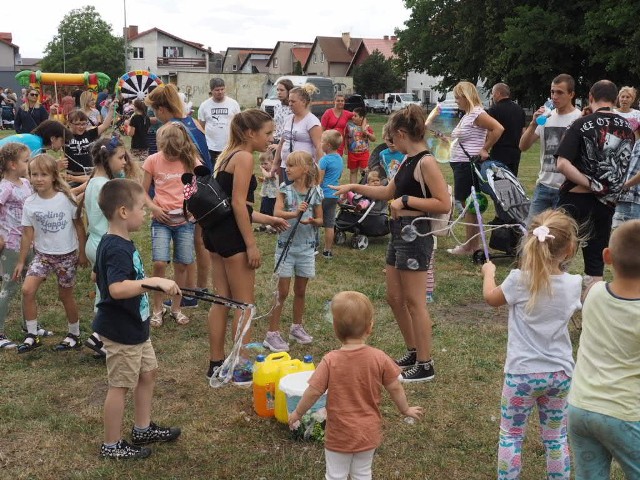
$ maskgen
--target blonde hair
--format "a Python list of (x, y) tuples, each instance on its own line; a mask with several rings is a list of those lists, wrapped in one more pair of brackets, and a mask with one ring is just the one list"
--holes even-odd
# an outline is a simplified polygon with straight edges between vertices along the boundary
[(91, 111), (91, 107), (88, 106), (89, 101), (94, 98), (93, 92), (86, 90), (81, 93), (80, 98), (80, 106), (82, 111)]
[(227, 163), (229, 154), (238, 150), (249, 141), (248, 132), (259, 132), (266, 123), (273, 122), (273, 120), (269, 114), (258, 109), (252, 108), (243, 111), (233, 116), (230, 125), (230, 133), (227, 145), (220, 154), (216, 163), (216, 171), (223, 170)]
[(50, 174), (53, 180), (52, 185), (55, 191), (65, 194), (73, 204), (77, 206), (76, 201), (67, 182), (64, 180), (59, 171), (56, 159), (50, 155), (46, 154), (39, 154), (31, 159), (29, 163), (29, 170), (30, 176), (34, 170), (36, 170)]
[(482, 102), (480, 99), (478, 91), (475, 85), (470, 82), (466, 81), (462, 81), (457, 84), (453, 89), (454, 95), (465, 98), (468, 104), (469, 111), (478, 106), (482, 106)]
[(172, 84), (163, 84), (158, 86), (149, 93), (145, 99), (145, 104), (155, 110), (161, 107), (165, 107), (174, 118), (182, 118), (185, 116), (182, 102), (178, 94), (177, 88)]
[[(526, 307), (527, 311), (532, 309), (541, 293), (551, 294), (551, 286), (550, 277), (554, 271), (565, 261), (572, 258), (576, 253), (579, 240), (578, 233), (578, 226), (575, 220), (562, 210), (553, 210), (549, 209), (537, 215), (532, 219), (527, 236), (523, 237), (520, 246), (520, 269), (526, 273), (526, 280), (530, 295)], [(531, 232), (539, 227), (547, 227), (550, 234), (542, 241)]]
[(10, 142), (0, 147), (0, 177), (3, 177), (7, 169), (8, 163), (16, 163), (19, 159), (22, 154), (26, 152), (29, 154), (30, 150), (25, 144), (14, 142)]
[(300, 166), (307, 169), (305, 176), (305, 186), (308, 188), (316, 184), (317, 176), (317, 168), (311, 155), (307, 152), (298, 150), (291, 153), (287, 158), (287, 164), (290, 165)]
[(36, 98), (36, 101), (33, 108), (38, 108), (42, 105), (40, 101), (41, 95), (38, 89), (34, 87), (35, 88), (28, 88), (25, 94), (25, 101), (22, 105), (21, 108), (25, 111), (29, 111), (29, 104), (28, 99), (29, 93), (33, 92), (34, 91), (39, 94)]
[(196, 159), (199, 158), (199, 154), (183, 124), (177, 121), (172, 121), (162, 126), (157, 132), (157, 142), (158, 150), (165, 154), (166, 156), (179, 159), (184, 166), (186, 172), (193, 172), (196, 165)]
[(258, 159), (259, 163), (261, 164), (265, 162), (271, 163), (274, 159), (274, 155), (272, 151), (270, 150), (266, 150), (268, 151), (262, 152), (259, 154)]
[(339, 149), (343, 142), (343, 138), (339, 131), (333, 129), (329, 129), (322, 133), (321, 141), (326, 142), (331, 148), (333, 152)]
[(374, 180), (381, 181), (381, 179), (379, 171), (375, 169), (372, 169), (367, 175), (367, 182), (368, 184), (372, 181)]
[(319, 89), (315, 85), (311, 83), (305, 83), (304, 85), (297, 87), (292, 88), (289, 93), (293, 93), (299, 96), (299, 97), (307, 107), (310, 103), (313, 95), (319, 93)]
[(373, 323), (374, 310), (371, 302), (364, 294), (354, 291), (343, 291), (335, 294), (331, 301), (331, 311), (333, 318), (333, 325), (336, 336), (341, 342), (351, 339), (361, 339), (368, 333)]
[(618, 95), (618, 106), (619, 104), (619, 99), (622, 94), (625, 93), (629, 94), (632, 98), (631, 103), (635, 102), (635, 101), (637, 97), (637, 89), (633, 87), (629, 86), (624, 86), (620, 88)]
[(640, 279), (640, 249), (638, 249), (638, 240), (640, 237), (640, 221), (639, 219), (625, 221), (621, 226), (616, 228), (611, 235), (609, 244), (614, 272), (614, 274), (627, 279)]

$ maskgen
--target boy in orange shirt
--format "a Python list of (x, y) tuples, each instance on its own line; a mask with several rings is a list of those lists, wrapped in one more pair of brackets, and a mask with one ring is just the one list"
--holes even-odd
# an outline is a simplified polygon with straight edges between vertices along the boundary
[(326, 479), (346, 479), (348, 474), (352, 478), (371, 479), (373, 454), (382, 441), (381, 428), (382, 419), (379, 407), (382, 387), (386, 389), (400, 412), (406, 416), (418, 419), (423, 415), (423, 407), (409, 406), (404, 390), (398, 378), (401, 370), (386, 353), (365, 344), (366, 338), (371, 334), (373, 325), (373, 307), (369, 299), (360, 292), (344, 291), (335, 295), (331, 302), (334, 332), (342, 344), (341, 348), (328, 353), (322, 360), (309, 381), (309, 385), (294, 412), (289, 415), (289, 427), (294, 428), (301, 418), (323, 393), (327, 390), (325, 442)]

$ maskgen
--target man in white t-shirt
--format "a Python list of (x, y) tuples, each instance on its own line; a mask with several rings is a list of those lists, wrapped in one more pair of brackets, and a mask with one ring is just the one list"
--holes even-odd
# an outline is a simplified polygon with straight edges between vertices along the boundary
[(556, 207), (559, 197), (559, 189), (565, 179), (563, 175), (558, 172), (554, 155), (562, 137), (567, 128), (578, 118), (582, 116), (582, 112), (571, 103), (575, 95), (575, 81), (571, 75), (561, 74), (553, 79), (551, 86), (550, 97), (554, 104), (555, 108), (544, 125), (538, 125), (537, 120), (545, 111), (544, 107), (540, 107), (533, 115), (532, 121), (527, 127), (520, 139), (519, 147), (522, 152), (528, 150), (539, 137), (540, 141), (540, 160), (541, 166), (530, 207), (527, 225), (534, 216), (547, 209)]
[(227, 96), (225, 90), (225, 81), (221, 78), (212, 78), (210, 81), (210, 89), (211, 97), (203, 102), (200, 106), (198, 112), (198, 120), (201, 126), (205, 129), (205, 134), (208, 148), (211, 158), (212, 164), (214, 168), (217, 158), (228, 142), (231, 121), (234, 115), (241, 112), (240, 106), (237, 101)]

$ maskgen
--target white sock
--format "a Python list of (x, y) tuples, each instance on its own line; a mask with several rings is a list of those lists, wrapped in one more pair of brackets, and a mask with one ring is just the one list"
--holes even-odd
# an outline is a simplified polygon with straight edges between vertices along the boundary
[(68, 329), (69, 333), (79, 336), (80, 334), (80, 329), (79, 322), (74, 322), (76, 323), (68, 323)]
[(33, 320), (27, 320), (25, 321), (27, 329), (27, 332), (30, 334), (37, 335), (38, 326), (37, 319)]

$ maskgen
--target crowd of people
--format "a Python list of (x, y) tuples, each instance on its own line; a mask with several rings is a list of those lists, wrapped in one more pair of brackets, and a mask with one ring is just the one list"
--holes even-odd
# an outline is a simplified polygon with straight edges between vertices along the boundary
[[(42, 338), (53, 334), (38, 322), (36, 294), (44, 279), (55, 274), (69, 329), (55, 351), (78, 350), (82, 344), (74, 291), (77, 267), (91, 264), (96, 284), (95, 319), (85, 345), (106, 358), (109, 386), (105, 406), (105, 436), (100, 455), (112, 458), (144, 458), (152, 452), (144, 444), (178, 439), (180, 429), (160, 427), (150, 420), (157, 364), (149, 333), (169, 319), (183, 326), (191, 321), (182, 309), (198, 302), (180, 291), (213, 292), (241, 303), (254, 304), (256, 271), (263, 262), (252, 223), (278, 233), (275, 250), (278, 284), (263, 345), (274, 353), (290, 350), (281, 333), (281, 312), (293, 282), (293, 315), (287, 338), (305, 345), (314, 341), (304, 327), (306, 287), (315, 274), (316, 255), (332, 260), (337, 203), (356, 195), (388, 206), (390, 235), (385, 261), (386, 297), (407, 349), (396, 361), (364, 344), (374, 325), (370, 300), (355, 292), (338, 293), (331, 304), (335, 332), (343, 347), (323, 358), (302, 401), (290, 418), (292, 426), (328, 386), (329, 390), (326, 456), (328, 478), (370, 478), (373, 453), (380, 443), (380, 387), (386, 388), (402, 414), (418, 419), (423, 410), (408, 405), (401, 383), (434, 380), (432, 321), (427, 304), (433, 289), (434, 242), (428, 218), (451, 211), (450, 193), (440, 167), (424, 144), (430, 126), (421, 107), (413, 105), (394, 113), (383, 128), (384, 147), (376, 152), (379, 165), (372, 168), (370, 146), (377, 139), (362, 110), (346, 112), (341, 94), (320, 121), (309, 111), (315, 85), (296, 87), (285, 79), (277, 87), (280, 104), (273, 118), (258, 109), (242, 110), (226, 93), (223, 79), (212, 78), (209, 98), (200, 106), (197, 123), (186, 112), (175, 85), (161, 85), (131, 106), (134, 111), (126, 126), (133, 145), (127, 150), (119, 135), (104, 136), (113, 123), (115, 104), (105, 96), (99, 104), (91, 91), (79, 95), (79, 105), (67, 114), (68, 126), (48, 118), (37, 90), (27, 90), (18, 123), (26, 134), (0, 142), (0, 249), (4, 274), (0, 296), (0, 349), (27, 353), (42, 346)], [(570, 478), (569, 445), (580, 479), (595, 469), (606, 469), (613, 455), (631, 479), (640, 474), (632, 448), (640, 439), (637, 390), (640, 379), (640, 257), (634, 244), (640, 236), (640, 143), (634, 143), (640, 128), (633, 89), (602, 80), (594, 83), (589, 94), (589, 111), (583, 113), (573, 105), (575, 81), (565, 73), (552, 79), (550, 96), (555, 108), (550, 114), (541, 106), (527, 126), (523, 110), (510, 99), (509, 86), (499, 83), (492, 88), (493, 106), (485, 112), (475, 85), (461, 81), (453, 91), (463, 115), (450, 137), (455, 201), (464, 205), (478, 180), (469, 166), (472, 161), (498, 160), (517, 175), (521, 154), (540, 138), (540, 169), (516, 269), (498, 286), (493, 262), (482, 265), (484, 298), (491, 306), (510, 305), (498, 459), (498, 478), (519, 478), (524, 427), (534, 405), (538, 405), (549, 476)], [(197, 174), (205, 166), (230, 200), (231, 213), (214, 224), (199, 225), (185, 209), (184, 174)], [(208, 312), (210, 352), (207, 379), (220, 374), (224, 361), (229, 305), (215, 303)], [(141, 257), (129, 235), (144, 224), (144, 208), (150, 210), (153, 277), (145, 277)], [(21, 284), (25, 338), (18, 344), (6, 337), (4, 328), (11, 298), (16, 296)], [(120, 434), (127, 390), (135, 388), (136, 410), (131, 445)], [(576, 366), (567, 327), (573, 312), (583, 308), (583, 332)], [(454, 255), (470, 254), (479, 246), (475, 216), (467, 214), (467, 242), (448, 251)], [(584, 275), (567, 274), (567, 266), (581, 245), (584, 259)], [(345, 149), (351, 182), (340, 186)], [(605, 263), (613, 266), (614, 281), (602, 283)], [(259, 179), (262, 183), (260, 211), (253, 210)], [(65, 153), (61, 160), (42, 152), (48, 148)], [(261, 176), (255, 177), (254, 154), (259, 153)], [(174, 280), (165, 278), (168, 264), (173, 263)], [(235, 336), (240, 314), (236, 310), (231, 330)], [(352, 408), (361, 408), (368, 413), (353, 419)], [(607, 391), (614, 385), (619, 395), (613, 400)], [(359, 438), (367, 431), (367, 442), (344, 441)], [(325, 228), (321, 249), (319, 227)]]

